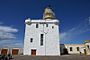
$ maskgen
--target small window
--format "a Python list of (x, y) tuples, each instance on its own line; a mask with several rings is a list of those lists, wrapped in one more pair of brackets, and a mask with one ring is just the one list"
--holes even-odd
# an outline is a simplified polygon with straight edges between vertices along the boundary
[(38, 28), (38, 24), (36, 24), (36, 28)]
[(41, 36), (40, 43), (41, 47), (43, 44), (43, 34), (41, 34), (41, 35), (40, 38)]
[(79, 51), (79, 47), (77, 47), (77, 51)]
[(72, 47), (70, 47), (70, 51), (72, 51)]
[(55, 26), (52, 26), (52, 30), (54, 27)]
[(89, 50), (89, 45), (87, 45), (87, 46)]
[(48, 27), (48, 24), (46, 24), (46, 27)]
[(30, 38), (30, 42), (33, 42), (33, 38)]

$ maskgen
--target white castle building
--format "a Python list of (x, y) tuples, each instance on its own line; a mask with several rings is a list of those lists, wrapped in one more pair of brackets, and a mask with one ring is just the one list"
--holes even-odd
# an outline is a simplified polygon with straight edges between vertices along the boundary
[(60, 54), (60, 45), (59, 41), (60, 43), (59, 39), (60, 41), (59, 36), (60, 38), (59, 33), (59, 20), (55, 19), (55, 15), (53, 11), (48, 7), (47, 7), (44, 12), (43, 17), (43, 19), (39, 19), (35, 20), (27, 19), (25, 21), (26, 26), (25, 31), (24, 45), (24, 49), (23, 54), (26, 55), (37, 55), (46, 56), (44, 55), (49, 56), (47, 55), (54, 56), (59, 56)]

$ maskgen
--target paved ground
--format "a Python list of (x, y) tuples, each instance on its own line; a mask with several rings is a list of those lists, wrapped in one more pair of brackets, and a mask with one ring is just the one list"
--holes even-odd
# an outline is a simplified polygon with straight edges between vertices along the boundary
[(60, 56), (15, 56), (13, 60), (90, 60), (90, 56), (80, 55), (64, 55)]

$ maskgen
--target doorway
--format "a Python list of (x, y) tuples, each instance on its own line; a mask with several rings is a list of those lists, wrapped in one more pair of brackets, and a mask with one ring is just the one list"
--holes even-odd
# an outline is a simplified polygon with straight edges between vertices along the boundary
[(86, 49), (84, 49), (84, 53), (86, 56)]
[(19, 49), (12, 49), (12, 55), (18, 55), (19, 51)]
[(63, 54), (68, 54), (68, 51), (65, 47), (63, 50)]
[(8, 49), (2, 49), (1, 52), (1, 54), (6, 55), (8, 53)]
[(36, 49), (31, 49), (31, 55), (36, 55)]

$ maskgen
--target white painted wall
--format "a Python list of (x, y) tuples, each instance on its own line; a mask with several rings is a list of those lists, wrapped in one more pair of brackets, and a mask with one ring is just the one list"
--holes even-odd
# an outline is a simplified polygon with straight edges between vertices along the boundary
[[(26, 21), (25, 35), (24, 42), (24, 52), (23, 50), (24, 55), (31, 55), (31, 49), (36, 49), (36, 55), (60, 55), (60, 50), (59, 45), (60, 47), (59, 42), (59, 24), (58, 20), (31, 20), (29, 19), (27, 20)], [(40, 34), (44, 34), (44, 42), (43, 40), (44, 45), (42, 46), (40, 46)], [(30, 39), (31, 38), (33, 38), (33, 42), (31, 44)], [(37, 29), (36, 27), (37, 22), (38, 23), (39, 24)], [(26, 24), (28, 23), (32, 23), (30, 25)], [(46, 27), (46, 22), (48, 25), (48, 27)], [(53, 30), (52, 27), (52, 26), (54, 26)], [(56, 22), (57, 24), (58, 25), (55, 24)]]
[[(62, 45), (61, 46), (61, 53), (63, 53), (63, 49), (66, 48), (67, 48), (69, 54), (80, 54), (80, 51), (83, 55), (84, 53), (84, 48), (85, 48), (84, 44), (64, 44)], [(72, 47), (72, 51), (70, 51), (70, 47)], [(79, 47), (79, 51), (77, 51), (77, 47)]]
[[(89, 55), (90, 55), (90, 42), (86, 43), (85, 44), (86, 50), (86, 54)], [(86, 46), (89, 45), (89, 48)]]

